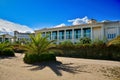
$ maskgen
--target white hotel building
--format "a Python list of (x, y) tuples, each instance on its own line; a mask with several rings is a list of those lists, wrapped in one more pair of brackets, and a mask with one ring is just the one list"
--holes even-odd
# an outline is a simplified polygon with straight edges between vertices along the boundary
[(71, 26), (66, 26), (55, 28), (47, 28), (39, 30), (36, 30), (35, 33), (36, 34), (40, 32), (40, 34), (41, 32), (43, 36), (48, 35), (49, 35), (49, 40), (55, 40), (57, 41), (57, 45), (58, 44), (63, 41), (68, 40), (73, 41), (71, 42), (76, 43), (80, 38), (85, 37), (91, 38), (91, 40), (97, 39), (102, 40), (105, 38), (108, 40), (110, 40), (118, 36), (119, 34), (120, 36), (120, 21), (108, 21), (100, 22), (96, 22), (96, 20), (92, 19), (87, 22), (89, 23), (77, 25)]
[(29, 41), (30, 41), (30, 35), (34, 35), (34, 33), (23, 33), (16, 31), (14, 31), (14, 41), (20, 41), (24, 39), (24, 40)]

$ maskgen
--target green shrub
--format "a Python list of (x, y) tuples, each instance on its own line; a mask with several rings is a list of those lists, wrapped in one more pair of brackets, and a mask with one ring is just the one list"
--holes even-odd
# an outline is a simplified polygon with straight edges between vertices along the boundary
[(56, 46), (62, 50), (62, 54), (60, 53), (56, 53), (57, 56), (72, 57), (78, 58), (82, 58), (97, 59), (101, 59), (112, 60), (116, 60), (120, 61), (120, 45), (113, 45), (109, 46), (103, 42), (102, 41), (98, 41), (100, 42), (96, 42), (91, 44), (74, 44), (74, 47), (70, 48), (62, 45), (63, 46), (60, 45)]
[(80, 39), (80, 43), (83, 44), (90, 44), (91, 43), (91, 39), (87, 37), (84, 37)]
[(15, 56), (14, 52), (11, 48), (7, 48), (3, 50), (2, 55), (5, 56)]
[(39, 62), (39, 56), (37, 54), (33, 54), (25, 53), (25, 55), (23, 59), (25, 63), (31, 64), (32, 63)]
[(54, 54), (48, 53), (37, 55), (39, 54), (32, 54), (26, 53), (23, 59), (25, 63), (32, 64), (32, 63), (36, 63), (46, 61), (56, 61), (56, 56)]

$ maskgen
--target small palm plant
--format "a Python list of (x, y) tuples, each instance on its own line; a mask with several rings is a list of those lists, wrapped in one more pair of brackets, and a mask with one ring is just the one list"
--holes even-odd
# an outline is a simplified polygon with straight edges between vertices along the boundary
[(14, 52), (13, 52), (11, 44), (8, 42), (3, 42), (1, 43), (0, 44), (0, 55), (5, 56), (14, 56)]
[(52, 44), (54, 41), (55, 40), (50, 41), (48, 40), (48, 36), (42, 37), (42, 35), (40, 34), (35, 35), (37, 36), (30, 35), (31, 41), (27, 46), (26, 44), (26, 48), (27, 52), (34, 54), (39, 54), (37, 55), (48, 52), (52, 50), (54, 50), (55, 46), (56, 45)]
[[(32, 35), (30, 35), (31, 42), (27, 45), (26, 46), (25, 48), (27, 52), (24, 58), (24, 62), (29, 63), (40, 62), (42, 58), (42, 62), (44, 60), (50, 60), (47, 58), (50, 58), (51, 54), (48, 54), (52, 51), (53, 51), (57, 50), (55, 48), (57, 47), (53, 44), (51, 44), (55, 41), (53, 40), (49, 41), (48, 38), (49, 36), (42, 37), (42, 35), (40, 34), (38, 34), (34, 36)], [(53, 56), (55, 57), (51, 60), (56, 60), (55, 56), (52, 54), (53, 55), (52, 58)], [(38, 58), (40, 59), (37, 59)]]

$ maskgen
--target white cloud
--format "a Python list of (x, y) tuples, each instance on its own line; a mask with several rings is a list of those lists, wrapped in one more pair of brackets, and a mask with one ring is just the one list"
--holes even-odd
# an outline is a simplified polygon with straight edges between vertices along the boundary
[(63, 22), (62, 24), (61, 24), (54, 26), (54, 28), (66, 26)]
[(68, 20), (68, 22), (72, 22), (72, 25), (78, 25), (87, 23), (89, 19), (88, 18), (86, 15), (84, 18), (78, 18), (70, 20)]
[(14, 31), (17, 31), (25, 33), (26, 32), (33, 32), (33, 30), (27, 26), (26, 25), (22, 25), (5, 20), (1, 19), (0, 20), (0, 33), (10, 33)]

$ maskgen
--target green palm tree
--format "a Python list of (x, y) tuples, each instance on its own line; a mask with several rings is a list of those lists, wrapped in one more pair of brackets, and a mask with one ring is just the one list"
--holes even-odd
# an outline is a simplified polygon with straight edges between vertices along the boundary
[(38, 34), (34, 36), (32, 35), (30, 35), (31, 42), (27, 45), (26, 45), (25, 49), (26, 49), (28, 53), (36, 54), (40, 55), (40, 54), (49, 52), (50, 51), (55, 50), (55, 45), (51, 43), (55, 42), (54, 41), (54, 40), (49, 41), (48, 38), (49, 36), (42, 37), (42, 35), (40, 34)]

